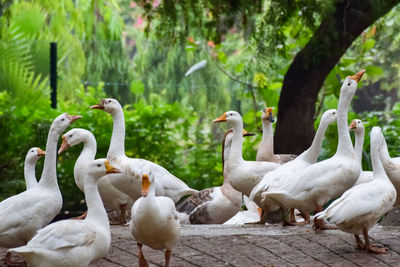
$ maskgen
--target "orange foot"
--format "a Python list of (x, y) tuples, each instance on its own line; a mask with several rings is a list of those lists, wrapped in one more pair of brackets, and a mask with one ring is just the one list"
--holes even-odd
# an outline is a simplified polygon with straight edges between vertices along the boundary
[(378, 254), (383, 254), (387, 253), (387, 248), (382, 247), (378, 247), (374, 245), (368, 244), (369, 245), (365, 245), (364, 248), (368, 251)]

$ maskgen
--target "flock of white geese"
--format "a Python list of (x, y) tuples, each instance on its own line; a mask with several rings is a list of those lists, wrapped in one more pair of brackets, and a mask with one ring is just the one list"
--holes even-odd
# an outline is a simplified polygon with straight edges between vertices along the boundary
[[(348, 110), (358, 84), (365, 71), (360, 71), (354, 75), (346, 77), (341, 88), (338, 109), (325, 110), (311, 146), (299, 156), (274, 154), (273, 146), (272, 109), (266, 107), (262, 114), (263, 136), (259, 146), (256, 161), (245, 161), (242, 155), (243, 137), (249, 135), (243, 128), (243, 122), (239, 112), (227, 111), (213, 122), (227, 122), (232, 128), (224, 135), (222, 155), (224, 181), (221, 187), (208, 188), (198, 192), (187, 185), (164, 168), (148, 160), (127, 157), (125, 153), (125, 127), (123, 109), (117, 100), (108, 98), (91, 107), (111, 114), (113, 118), (113, 130), (109, 149), (106, 158), (96, 160), (96, 139), (89, 130), (75, 128), (64, 134), (58, 154), (79, 143), (83, 143), (83, 148), (74, 166), (74, 177), (77, 187), (84, 192), (88, 211), (77, 219), (62, 220), (49, 224), (62, 208), (62, 196), (57, 183), (56, 163), (57, 155), (57, 144), (60, 136), (70, 124), (81, 117), (63, 113), (54, 120), (49, 131), (45, 152), (39, 148), (31, 148), (27, 153), (24, 172), (27, 190), (0, 202), (0, 246), (9, 249), (4, 259), (7, 265), (19, 265), (11, 257), (11, 251), (20, 254), (27, 262), (28, 266), (87, 266), (108, 254), (111, 242), (110, 223), (104, 206), (110, 209), (119, 211), (120, 217), (117, 223), (126, 224), (126, 211), (131, 211), (129, 229), (138, 246), (139, 266), (148, 266), (142, 251), (143, 244), (155, 249), (165, 250), (165, 266), (169, 265), (171, 251), (178, 241), (180, 234), (180, 224), (222, 224), (234, 220), (242, 206), (242, 193), (250, 210), (254, 200), (261, 212), (254, 212), (259, 223), (265, 223), (269, 213), (281, 209), (285, 225), (302, 225), (310, 222), (310, 212), (315, 212), (314, 227), (321, 229), (336, 228), (354, 234), (358, 248), (377, 253), (386, 253), (386, 248), (371, 244), (368, 237), (368, 230), (384, 215), (399, 203), (400, 175), (400, 158), (390, 158), (384, 137), (379, 127), (372, 127), (370, 151), (373, 171), (363, 171), (361, 165), (364, 136), (363, 122), (355, 120), (348, 126)], [(317, 162), (326, 128), (337, 120), (338, 136), (337, 152), (331, 158)], [(45, 154), (45, 159), (42, 174), (39, 183), (35, 176), (35, 166), (38, 159)], [(297, 222), (294, 215), (294, 209), (301, 211), (304, 218), (302, 222)], [(355, 132), (354, 148), (350, 137), (349, 129)], [(323, 206), (332, 199), (336, 199), (324, 210)], [(286, 218), (286, 210), (290, 210), (290, 217)], [(364, 243), (360, 237), (361, 233), (364, 237)]]

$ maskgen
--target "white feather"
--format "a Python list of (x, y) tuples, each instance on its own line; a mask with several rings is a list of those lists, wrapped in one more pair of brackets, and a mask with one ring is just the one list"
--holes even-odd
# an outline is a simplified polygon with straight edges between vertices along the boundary
[(190, 67), (189, 70), (185, 73), (185, 77), (186, 77), (192, 73), (206, 66), (207, 62), (207, 60), (203, 60)]

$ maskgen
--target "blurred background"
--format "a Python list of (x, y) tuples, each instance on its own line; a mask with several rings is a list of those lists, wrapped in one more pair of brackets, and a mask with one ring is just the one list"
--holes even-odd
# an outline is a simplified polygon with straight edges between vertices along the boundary
[[(255, 160), (257, 146), (262, 136), (260, 114), (266, 105), (272, 107), (276, 116), (285, 76), (295, 57), (313, 37), (327, 14), (333, 14), (339, 2), (358, 2), (354, 1), (287, 1), (261, 1), (256, 4), (250, 1), (227, 1), (223, 4), (211, 1), (134, 1), (124, 0), (102, 1), (52, 0), (20, 1), (0, 0), (0, 201), (25, 189), (23, 174), (23, 162), (29, 148), (35, 146), (45, 149), (48, 130), (54, 118), (64, 112), (84, 117), (69, 127), (90, 129), (96, 137), (98, 146), (97, 158), (106, 157), (112, 130), (112, 115), (89, 108), (105, 97), (117, 98), (124, 107), (126, 127), (126, 152), (128, 156), (148, 159), (161, 165), (192, 187), (198, 189), (222, 184), (221, 141), (227, 125), (213, 125), (212, 120), (228, 110), (235, 110), (242, 114), (246, 130), (256, 133), (254, 137), (245, 138), (244, 159)], [(323, 111), (337, 107), (340, 86), (344, 78), (364, 68), (368, 71), (360, 84), (352, 105), (348, 120), (359, 118), (365, 122), (366, 130), (363, 164), (364, 170), (370, 170), (368, 133), (374, 125), (382, 127), (392, 157), (400, 155), (399, 87), (400, 23), (400, 6), (393, 0), (390, 7), (385, 7), (351, 43), (326, 77), (311, 108), (316, 111), (311, 116), (316, 128)], [(72, 212), (84, 209), (83, 194), (76, 186), (73, 179), (73, 166), (81, 150), (82, 145), (70, 149), (58, 157), (58, 179), (64, 199), (64, 211)], [(50, 42), (57, 43), (57, 107), (52, 109), (50, 98)], [(336, 125), (331, 125), (327, 132), (320, 158), (330, 157), (336, 151), (337, 141)], [(366, 1), (378, 10), (382, 1)], [(40, 159), (36, 172), (39, 179), (43, 163)], [(310, 62), (319, 55), (309, 54)]]

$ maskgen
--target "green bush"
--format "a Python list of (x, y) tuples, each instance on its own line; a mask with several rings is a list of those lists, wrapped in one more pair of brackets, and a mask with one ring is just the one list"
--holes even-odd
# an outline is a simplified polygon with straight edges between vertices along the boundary
[[(151, 95), (149, 103), (145, 100), (140, 98), (135, 102), (124, 106), (126, 129), (125, 149), (128, 156), (148, 159), (161, 165), (192, 187), (199, 189), (220, 184), (222, 180), (222, 171), (219, 147), (221, 142), (214, 141), (211, 132), (211, 120), (199, 121), (197, 114), (190, 108), (185, 107), (177, 103), (168, 104), (157, 95)], [(0, 176), (0, 200), (25, 190), (25, 184), (23, 180), (23, 164), (26, 151), (33, 146), (38, 146), (44, 149), (49, 128), (53, 120), (58, 114), (65, 112), (75, 115), (82, 115), (83, 118), (73, 123), (69, 128), (84, 128), (92, 131), (96, 138), (98, 146), (96, 158), (106, 157), (112, 132), (112, 116), (102, 111), (89, 109), (91, 105), (97, 104), (105, 96), (101, 85), (97, 88), (88, 87), (86, 91), (81, 88), (76, 91), (76, 101), (60, 102), (56, 111), (51, 109), (48, 101), (43, 99), (41, 105), (24, 104), (16, 99), (11, 98), (7, 92), (0, 93), (0, 124), (4, 142), (0, 143), (3, 152), (0, 156), (0, 165), (2, 169)], [(59, 156), (57, 168), (58, 180), (64, 199), (64, 209), (73, 211), (83, 209), (82, 203), (83, 195), (75, 185), (73, 177), (73, 166), (83, 146), (78, 146), (69, 149)], [(39, 161), (37, 169), (37, 178), (40, 177), (43, 162)], [(23, 109), (27, 116), (20, 116)]]

